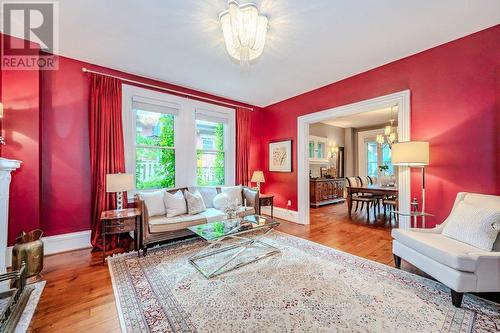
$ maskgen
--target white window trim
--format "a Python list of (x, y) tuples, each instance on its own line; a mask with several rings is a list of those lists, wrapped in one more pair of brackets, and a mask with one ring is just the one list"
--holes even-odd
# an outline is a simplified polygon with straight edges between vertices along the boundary
[(376, 130), (371, 130), (358, 132), (357, 138), (358, 144), (358, 176), (367, 176), (367, 154), (366, 143), (370, 141), (376, 141), (376, 136), (379, 134), (384, 134), (384, 129), (374, 129)]
[[(225, 185), (235, 185), (235, 159), (236, 141), (235, 134), (236, 130), (235, 115), (235, 110), (230, 108), (194, 100), (178, 96), (139, 87), (122, 84), (122, 115), (125, 155), (125, 162), (126, 172), (135, 175), (135, 133), (136, 129), (135, 116), (132, 106), (132, 100), (134, 96), (143, 98), (154, 99), (179, 110), (179, 114), (175, 116), (174, 129), (174, 145), (176, 149), (175, 176), (175, 188), (196, 186), (196, 127), (195, 118), (196, 110), (203, 110), (204, 114), (227, 118), (227, 149)], [(129, 191), (129, 198), (133, 198), (133, 194), (137, 193), (137, 189)]]

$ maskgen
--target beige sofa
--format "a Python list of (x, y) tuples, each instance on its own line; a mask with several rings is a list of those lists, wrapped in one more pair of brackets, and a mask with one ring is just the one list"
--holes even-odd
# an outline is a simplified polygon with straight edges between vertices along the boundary
[[(212, 201), (214, 196), (221, 192), (221, 187), (194, 187), (188, 189), (192, 191), (199, 190), (202, 195), (207, 208), (203, 213), (192, 215), (187, 214), (173, 217), (159, 216), (149, 216), (148, 209), (145, 203), (141, 198), (139, 193), (135, 197), (135, 201), (136, 207), (140, 208), (142, 220), (140, 234), (140, 246), (143, 250), (143, 254), (147, 255), (147, 248), (153, 245), (161, 242), (191, 235), (194, 235), (191, 231), (187, 229), (188, 227), (211, 222), (219, 221), (225, 218), (224, 212), (214, 208)], [(257, 190), (242, 186), (242, 202), (246, 202), (246, 206), (240, 207), (239, 215), (243, 216), (255, 214), (259, 212), (259, 194)], [(189, 188), (181, 188), (167, 191), (173, 194), (179, 190), (185, 191)]]

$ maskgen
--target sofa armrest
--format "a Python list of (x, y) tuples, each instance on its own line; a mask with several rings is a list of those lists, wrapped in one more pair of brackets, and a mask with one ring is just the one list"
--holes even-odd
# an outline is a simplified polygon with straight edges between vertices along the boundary
[(477, 277), (477, 281), (476, 292), (500, 292), (500, 252), (493, 252), (481, 251), (476, 253), (470, 253), (468, 254), (476, 260), (476, 267), (475, 274)]
[(141, 237), (140, 242), (140, 247), (143, 247), (143, 244), (145, 240), (149, 234), (149, 214), (146, 206), (144, 201), (140, 199), (139, 195), (136, 194), (134, 198), (136, 208), (140, 209), (141, 215), (141, 228), (140, 233)]
[(246, 205), (249, 206), (254, 207), (255, 211), (255, 214), (259, 214), (260, 210), (259, 209), (259, 194), (258, 190), (253, 189), (249, 187), (244, 186), (242, 189), (243, 199), (246, 200)]

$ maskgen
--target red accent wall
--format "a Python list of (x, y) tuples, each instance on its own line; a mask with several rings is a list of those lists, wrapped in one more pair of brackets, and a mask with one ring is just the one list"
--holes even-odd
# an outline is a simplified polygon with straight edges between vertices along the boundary
[[(500, 57), (500, 24), (493, 27), (457, 40), (300, 95), (267, 107), (259, 115), (269, 125), (261, 128), (261, 146), (259, 154), (265, 173), (266, 182), (263, 186), (263, 191), (276, 194), (275, 202), (278, 207), (285, 207), (288, 199), (292, 201), (292, 209), (297, 210), (297, 163), (296, 148), (298, 116), (360, 101), (408, 89), (411, 90), (411, 140), (430, 140), (430, 166), (426, 169), (427, 181), (427, 210), (437, 215), (430, 220), (431, 224), (440, 223), (448, 214), (458, 191), (464, 191), (500, 194), (500, 109), (499, 87)], [(276, 140), (293, 138), (293, 173), (269, 173), (267, 164), (268, 142)], [(419, 197), (420, 180), (418, 172), (413, 172), (412, 177), (413, 196)]]
[[(8, 143), (1, 153), (2, 157), (16, 158), (24, 161), (23, 166), (13, 177), (11, 192), (11, 212), (9, 220), (9, 245), (13, 243), (16, 234), (20, 231), (41, 227), (47, 236), (86, 230), (90, 229), (90, 209), (91, 201), (88, 126), (89, 75), (81, 71), (82, 67), (118, 75), (125, 78), (191, 93), (225, 102), (235, 103), (234, 101), (189, 89), (128, 74), (64, 57), (59, 57), (59, 69), (55, 71), (2, 71), (2, 100), (6, 107), (3, 125)], [(19, 109), (15, 115), (10, 110), (14, 102), (19, 104)], [(259, 151), (252, 142), (252, 153)]]
[(9, 244), (13, 243), (18, 233), (23, 230), (31, 230), (39, 227), (40, 217), (40, 170), (39, 165), (40, 147), (39, 96), (39, 72), (22, 70), (1, 70), (1, 96), (0, 100), (4, 105), (4, 117), (1, 121), (2, 135), (5, 139), (6, 145), (1, 147), (1, 156), (5, 158), (14, 159), (23, 161), (21, 167), (12, 173), (9, 209), (9, 231), (8, 240)]

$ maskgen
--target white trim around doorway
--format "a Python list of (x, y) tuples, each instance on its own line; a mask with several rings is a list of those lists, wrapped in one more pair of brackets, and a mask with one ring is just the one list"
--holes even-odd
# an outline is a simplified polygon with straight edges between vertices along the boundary
[[(297, 175), (298, 191), (298, 222), (302, 224), (310, 224), (309, 189), (309, 169), (308, 158), (309, 128), (310, 124), (327, 120), (334, 118), (341, 117), (378, 110), (387, 107), (398, 106), (398, 141), (410, 141), (410, 90), (406, 90), (399, 92), (370, 99), (334, 108), (305, 115), (298, 117), (297, 155), (298, 159)], [(410, 171), (408, 167), (399, 167), (398, 178), (399, 202), (399, 209), (405, 211), (410, 211), (410, 206), (411, 195), (410, 188)], [(399, 220), (401, 228), (408, 228), (410, 225), (409, 218), (401, 216)]]

